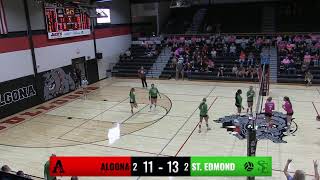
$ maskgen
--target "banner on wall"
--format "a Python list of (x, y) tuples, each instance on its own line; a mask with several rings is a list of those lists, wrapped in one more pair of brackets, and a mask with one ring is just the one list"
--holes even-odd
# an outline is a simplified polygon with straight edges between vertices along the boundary
[(34, 77), (32, 76), (28, 76), (20, 78), (0, 83), (0, 118), (2, 118), (18, 112), (36, 105), (39, 104), (40, 101), (37, 95), (37, 92)]

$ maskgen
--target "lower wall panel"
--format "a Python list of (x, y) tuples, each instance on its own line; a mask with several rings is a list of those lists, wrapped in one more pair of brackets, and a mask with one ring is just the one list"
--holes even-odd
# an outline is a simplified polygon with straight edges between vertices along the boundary
[[(39, 73), (37, 79), (32, 75), (8, 81), (0, 83), (0, 119), (32, 107), (42, 103), (58, 97), (71, 92), (76, 89), (76, 84), (74, 76), (74, 71), (72, 65), (68, 65), (70, 66), (66, 66)], [(94, 83), (98, 81), (98, 72), (97, 61), (94, 59), (86, 62), (87, 64), (88, 80), (90, 84)]]
[(1, 108), (0, 114), (0, 118), (2, 118), (8, 116), (26, 109), (36, 105), (40, 103), (41, 101), (38, 96), (37, 87), (35, 83), (35, 79), (33, 75), (29, 76), (28, 76), (0, 83), (0, 110)]

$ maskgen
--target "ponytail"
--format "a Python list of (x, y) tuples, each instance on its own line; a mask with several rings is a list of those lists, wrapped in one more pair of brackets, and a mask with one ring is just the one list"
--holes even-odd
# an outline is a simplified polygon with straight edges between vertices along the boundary
[(241, 89), (238, 89), (235, 95), (236, 98), (240, 93), (241, 95), (242, 91)]
[(285, 101), (289, 102), (289, 103), (292, 107), (292, 104), (289, 97), (285, 96), (284, 99)]

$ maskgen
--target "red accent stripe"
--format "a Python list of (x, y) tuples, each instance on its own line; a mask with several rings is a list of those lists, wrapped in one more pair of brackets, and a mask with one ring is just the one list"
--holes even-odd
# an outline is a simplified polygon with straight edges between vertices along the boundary
[(96, 29), (96, 39), (98, 39), (110, 37), (117, 36), (126, 35), (131, 33), (131, 31), (130, 27), (116, 27), (116, 28), (100, 29)]
[[(93, 35), (83, 36), (68, 38), (49, 40), (46, 34), (41, 34), (43, 35), (33, 35), (34, 47), (37, 48), (45, 47), (49, 46), (66, 44), (71, 43), (84, 41), (91, 40), (93, 39)], [(28, 43), (28, 39), (26, 35), (25, 37), (7, 38), (0, 38), (0, 53), (3, 53), (17, 51), (30, 49)], [(100, 29), (96, 29), (96, 38), (98, 39), (116, 36), (127, 35), (131, 33), (129, 25), (124, 27), (108, 28)]]
[(0, 53), (4, 53), (16, 51), (31, 49), (29, 47), (28, 41), (28, 38), (26, 37), (18, 37), (16, 38), (0, 38)]

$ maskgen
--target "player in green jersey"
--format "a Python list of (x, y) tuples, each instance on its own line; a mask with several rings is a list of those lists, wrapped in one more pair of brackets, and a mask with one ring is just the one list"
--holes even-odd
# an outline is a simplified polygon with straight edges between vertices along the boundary
[(208, 124), (208, 117), (209, 119), (208, 112), (208, 107), (206, 103), (206, 98), (203, 98), (203, 99), (198, 108), (199, 108), (200, 112), (200, 116), (199, 129), (199, 133), (201, 133), (201, 128), (202, 120), (205, 119), (207, 128), (207, 130), (210, 130), (211, 129)]
[(242, 108), (244, 111), (244, 107), (242, 105), (242, 96), (241, 98), (242, 90), (240, 89), (238, 89), (235, 96), (235, 105), (237, 108), (237, 114), (240, 116)]
[(250, 110), (251, 115), (252, 113), (253, 103), (255, 95), (255, 91), (253, 90), (253, 86), (250, 86), (248, 91), (247, 92), (247, 103), (248, 105), (247, 112), (248, 114)]
[(130, 100), (131, 112), (133, 115), (133, 108), (137, 108), (138, 107), (137, 104), (135, 96), (135, 89), (133, 88), (131, 88), (129, 95)]
[[(45, 163), (44, 168), (44, 179), (47, 180), (53, 180), (56, 178), (51, 176), (50, 175), (50, 160), (49, 160)], [(50, 156), (54, 157), (57, 155), (53, 154)]]
[(154, 106), (155, 109), (157, 105), (157, 103), (158, 94), (161, 99), (161, 96), (158, 90), (154, 85), (155, 84), (151, 84), (151, 89), (149, 91), (149, 99), (151, 103), (150, 106), (150, 110), (148, 111), (151, 111), (153, 104)]

